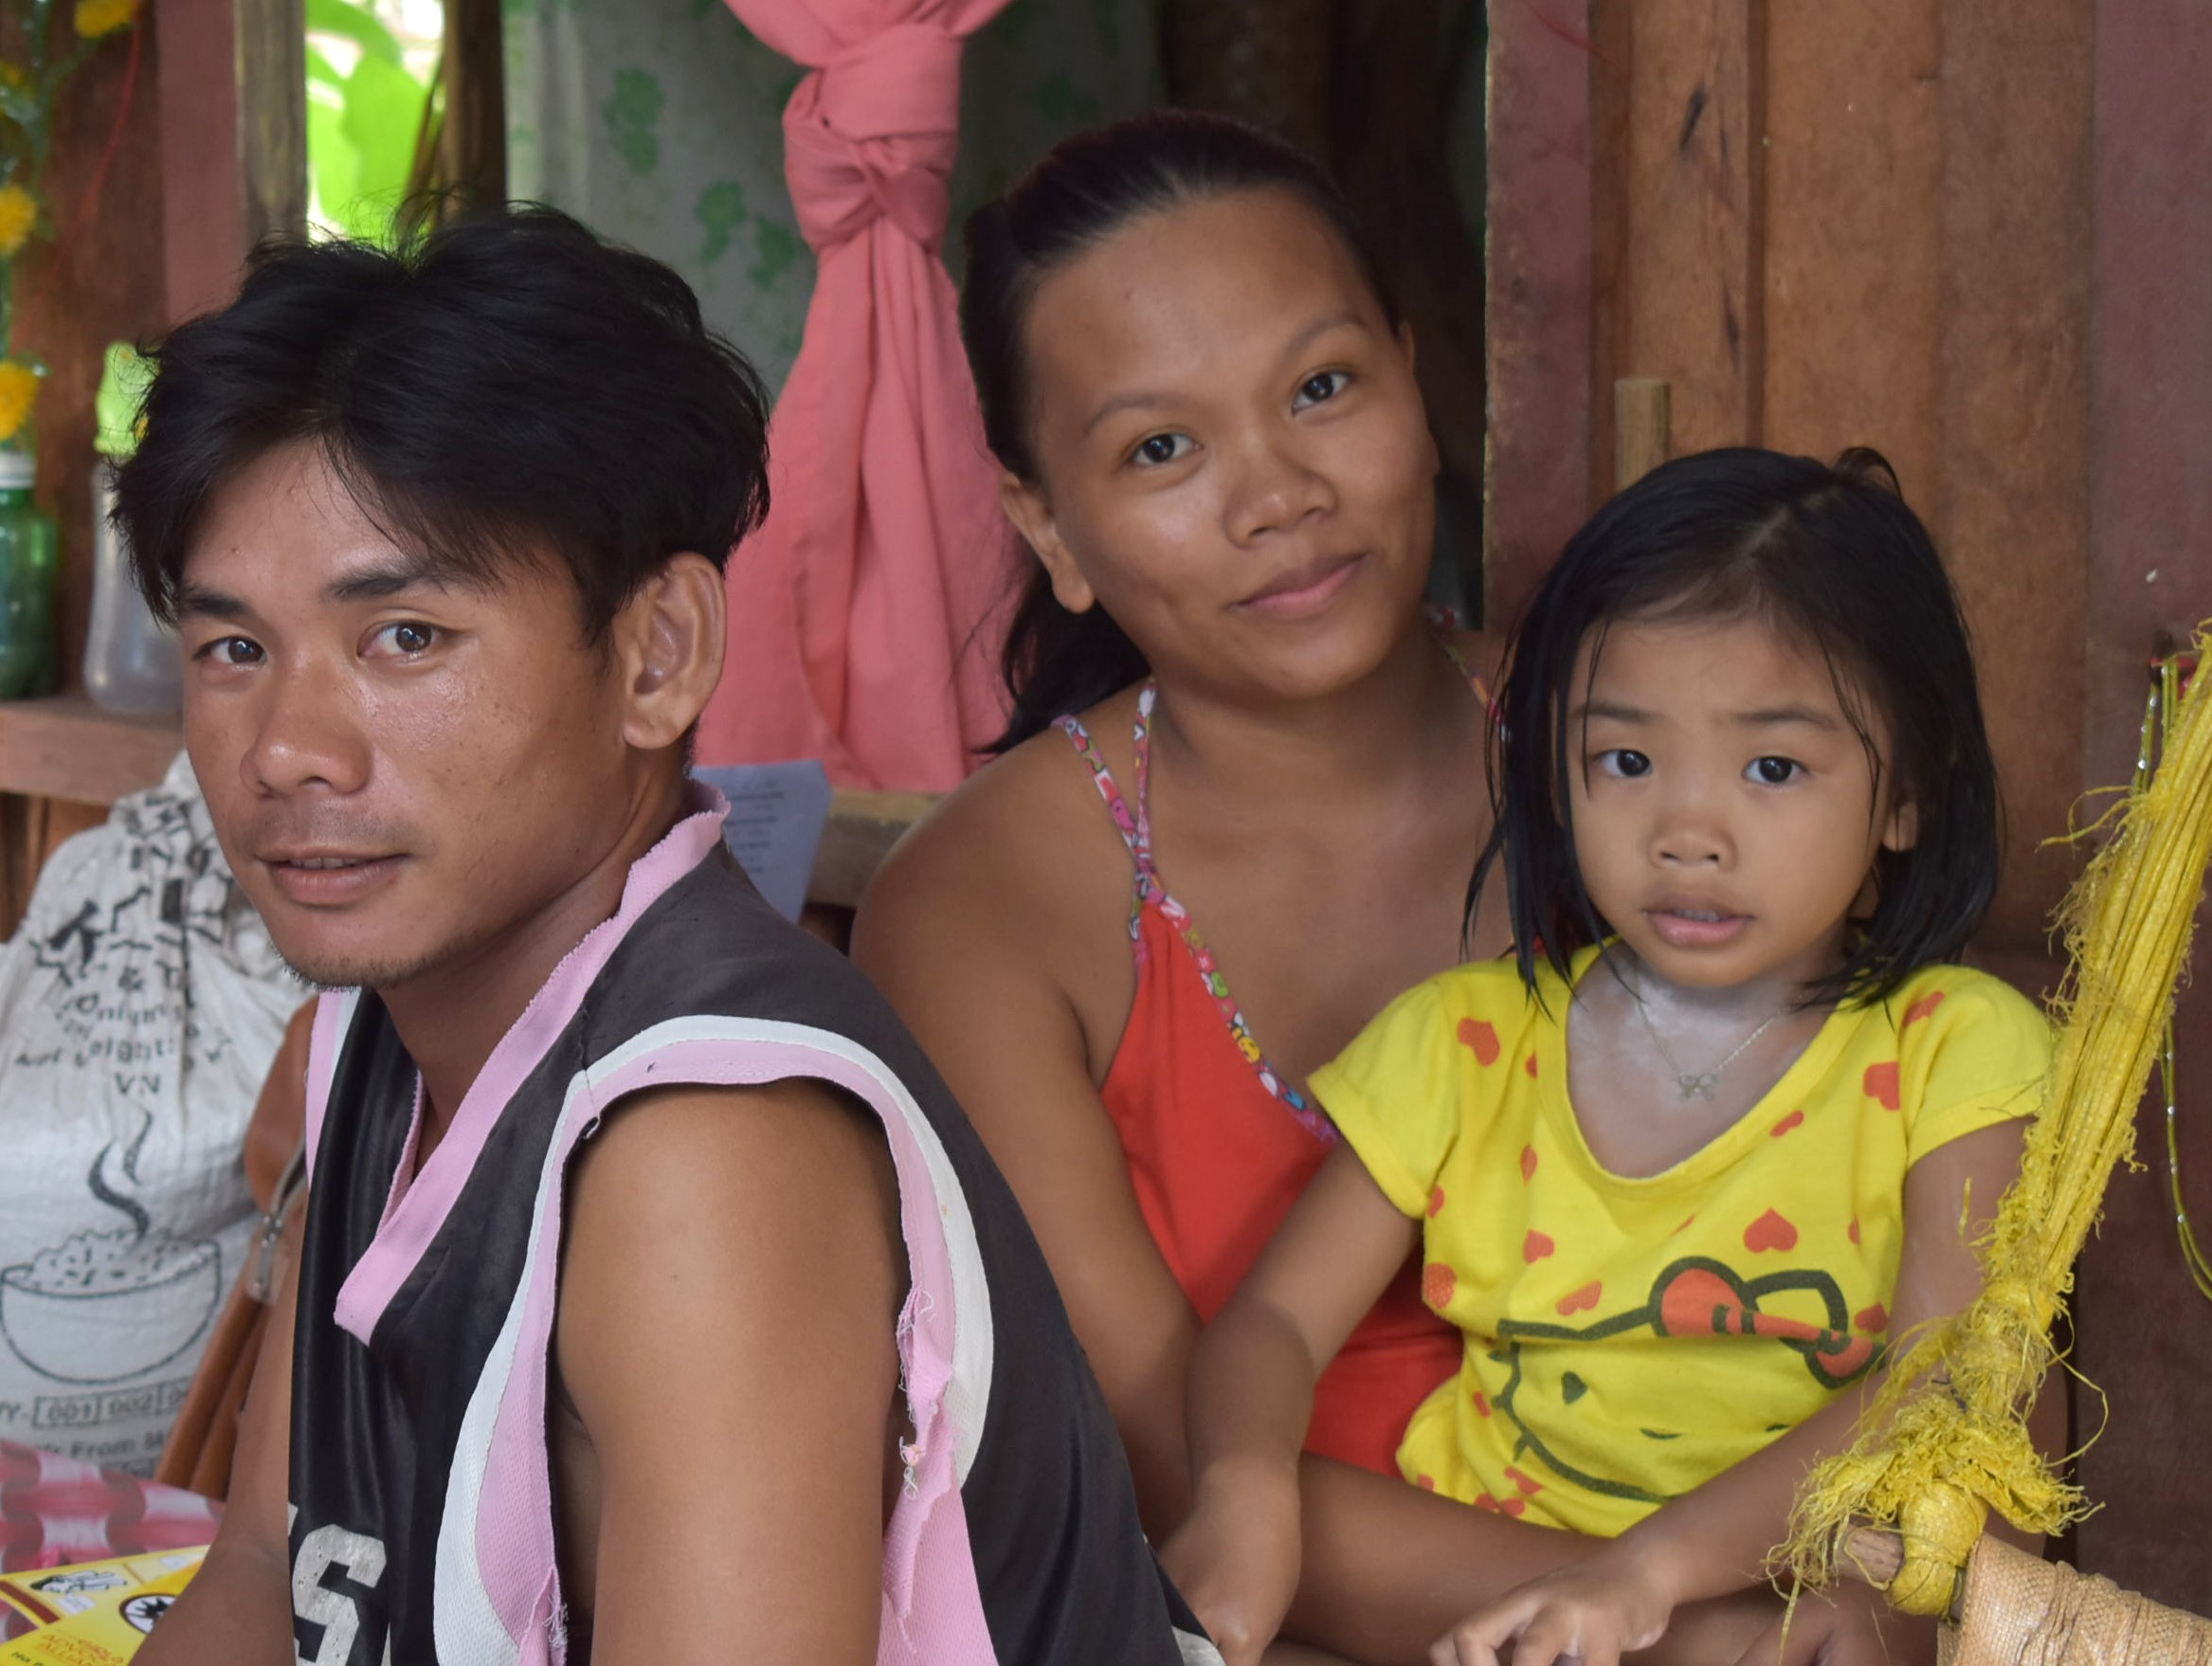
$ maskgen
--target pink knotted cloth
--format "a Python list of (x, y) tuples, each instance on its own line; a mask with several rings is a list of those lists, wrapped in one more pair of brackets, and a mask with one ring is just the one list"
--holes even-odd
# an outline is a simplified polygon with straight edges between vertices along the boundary
[(963, 779), (1005, 718), (996, 676), (1003, 607), (1019, 570), (957, 327), (955, 292), (938, 255), (949, 214), (948, 178), (956, 152), (962, 43), (1008, 0), (728, 0), (739, 19), (775, 51), (812, 67), (785, 108), (786, 174), (801, 230), (819, 261), (800, 353), (774, 409), (770, 431), (771, 508), (766, 524), (734, 552), (728, 569), (729, 665), (699, 727), (698, 756), (710, 765), (819, 756), (841, 786), (946, 790)]

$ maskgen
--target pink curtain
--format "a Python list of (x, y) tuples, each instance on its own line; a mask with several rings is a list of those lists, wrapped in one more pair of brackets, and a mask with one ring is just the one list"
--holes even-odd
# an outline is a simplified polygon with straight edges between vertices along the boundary
[(771, 423), (772, 508), (766, 525), (733, 554), (728, 576), (730, 659), (721, 685), (700, 724), (698, 756), (712, 764), (820, 756), (842, 786), (941, 789), (956, 785), (1003, 719), (994, 671), (1002, 626), (988, 628), (1017, 570), (957, 328), (955, 293), (939, 256), (949, 212), (948, 177), (956, 152), (960, 59), (964, 41), (1008, 0), (728, 0), (740, 20), (773, 49), (812, 68), (785, 109), (786, 172), (801, 230), (820, 262), (801, 350)]

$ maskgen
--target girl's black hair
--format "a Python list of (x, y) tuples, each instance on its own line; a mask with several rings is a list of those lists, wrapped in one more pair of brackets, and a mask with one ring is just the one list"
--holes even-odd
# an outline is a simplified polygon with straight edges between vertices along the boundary
[[(1243, 190), (1277, 189), (1294, 191), (1332, 226), (1356, 261), (1393, 326), (1399, 315), (1338, 189), (1319, 164), (1286, 141), (1237, 120), (1190, 110), (1154, 110), (1074, 136), (1051, 151), (998, 199), (978, 209), (967, 223), (961, 327), (990, 447), (1004, 466), (1023, 480), (1036, 480), (1024, 324), (1041, 281), (1138, 218)], [(1001, 663), (1012, 711), (1006, 730), (988, 750), (1003, 753), (1067, 713), (1081, 710), (1148, 674), (1146, 657), (1100, 607), (1077, 614), (1060, 606), (1041, 567), (1028, 576), (1009, 627)]]
[[(1843, 967), (1805, 991), (1809, 1000), (1881, 1001), (1917, 969), (1959, 955), (1993, 897), (1999, 872), (1999, 796), (1968, 641), (1953, 589), (1926, 530), (1902, 499), (1889, 463), (1871, 449), (1847, 450), (1834, 465), (1761, 449), (1732, 447), (1665, 463), (1616, 497), (1573, 536), (1538, 589), (1515, 632), (1491, 750), (1495, 825), (1469, 887), (1469, 924), (1483, 883), (1501, 861), (1521, 976), (1533, 987), (1539, 953), (1564, 977), (1575, 950), (1609, 934), (1586, 889), (1575, 852), (1568, 774), (1583, 753), (1571, 732), (1578, 655), (1591, 645), (1590, 679), (1608, 626), (1626, 620), (1761, 617), (1808, 639), (1828, 661), (1846, 715), (1876, 765), (1876, 802), (1912, 806), (1917, 836), (1908, 850), (1877, 852), (1872, 917), (1855, 923)], [(1887, 781), (1866, 707), (1879, 714), (1888, 735)]]

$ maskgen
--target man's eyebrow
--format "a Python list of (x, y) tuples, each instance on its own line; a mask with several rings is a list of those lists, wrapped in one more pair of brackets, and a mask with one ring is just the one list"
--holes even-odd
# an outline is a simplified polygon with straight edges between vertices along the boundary
[(249, 617), (251, 610), (243, 600), (207, 587), (187, 582), (179, 586), (176, 597), (176, 611), (179, 618), (205, 617), (226, 622), (234, 622)]
[(323, 599), (334, 604), (383, 600), (423, 584), (447, 589), (476, 587), (450, 567), (423, 556), (397, 552), (392, 555), (362, 564), (324, 587)]

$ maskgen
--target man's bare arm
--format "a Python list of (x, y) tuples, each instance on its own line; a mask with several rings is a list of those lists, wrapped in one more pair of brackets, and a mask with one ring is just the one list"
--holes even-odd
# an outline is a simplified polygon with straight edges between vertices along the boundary
[(306, 1208), (293, 1209), (281, 1251), (286, 1269), (274, 1299), (241, 1422), (227, 1504), (214, 1543), (202, 1568), (145, 1643), (137, 1658), (145, 1666), (290, 1666), (295, 1658), (288, 1554), (289, 1427), (298, 1273)]
[(748, 1661), (866, 1666), (877, 1658), (889, 1415), (899, 1379), (894, 1329), (906, 1280), (890, 1156), (875, 1121), (816, 1083), (792, 1082), (759, 1088), (666, 1090), (623, 1102), (575, 1168), (555, 1341), (557, 1364), (593, 1449), (601, 1483), (592, 1596), (594, 1666), (726, 1662), (736, 1638)]

